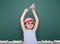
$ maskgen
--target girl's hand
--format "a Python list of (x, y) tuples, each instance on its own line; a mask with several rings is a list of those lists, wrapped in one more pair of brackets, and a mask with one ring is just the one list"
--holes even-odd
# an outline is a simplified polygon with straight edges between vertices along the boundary
[(24, 12), (26, 13), (30, 10), (28, 8), (25, 8)]
[(32, 12), (35, 12), (35, 8), (34, 7), (30, 9), (32, 9)]
[(29, 8), (33, 9), (32, 10), (32, 12), (35, 12), (35, 4), (33, 3)]

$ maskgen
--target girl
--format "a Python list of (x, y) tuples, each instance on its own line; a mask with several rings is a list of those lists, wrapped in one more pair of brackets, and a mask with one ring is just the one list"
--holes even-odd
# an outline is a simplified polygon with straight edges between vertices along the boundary
[(35, 20), (35, 24), (34, 25), (34, 21), (31, 17), (30, 19), (29, 17), (24, 20), (24, 17), (29, 10), (28, 8), (25, 9), (20, 19), (22, 28), (24, 35), (24, 44), (37, 44), (36, 36), (35, 33), (37, 29), (39, 20), (38, 19), (37, 15), (36, 14), (34, 6), (32, 9), (31, 7), (32, 11), (32, 12), (34, 16), (36, 21)]

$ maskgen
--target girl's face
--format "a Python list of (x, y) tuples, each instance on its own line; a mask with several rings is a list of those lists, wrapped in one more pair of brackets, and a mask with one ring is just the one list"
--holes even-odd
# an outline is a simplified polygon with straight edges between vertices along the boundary
[(28, 29), (32, 29), (34, 25), (35, 24), (31, 21), (30, 21), (26, 23), (26, 28)]

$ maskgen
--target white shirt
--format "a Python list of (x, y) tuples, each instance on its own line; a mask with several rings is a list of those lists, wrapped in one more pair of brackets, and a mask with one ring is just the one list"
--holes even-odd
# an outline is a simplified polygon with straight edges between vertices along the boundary
[(24, 32), (24, 44), (37, 44), (36, 36), (34, 30), (32, 29), (33, 30), (26, 29)]

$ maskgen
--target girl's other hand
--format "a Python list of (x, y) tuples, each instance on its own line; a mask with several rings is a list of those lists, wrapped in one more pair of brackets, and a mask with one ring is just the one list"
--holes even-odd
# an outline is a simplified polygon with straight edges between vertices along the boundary
[(26, 13), (30, 10), (28, 8), (25, 8), (24, 12)]

